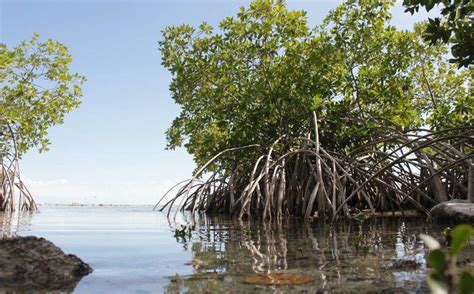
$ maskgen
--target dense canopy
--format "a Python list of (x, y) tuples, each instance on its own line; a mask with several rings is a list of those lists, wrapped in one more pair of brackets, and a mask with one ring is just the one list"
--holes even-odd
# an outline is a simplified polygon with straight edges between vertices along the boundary
[[(474, 123), (474, 101), (468, 90), (470, 77), (468, 70), (458, 70), (446, 60), (447, 47), (437, 44), (431, 46), (423, 41), (422, 36), (426, 24), (417, 24), (412, 31), (402, 31), (390, 24), (392, 1), (349, 0), (329, 13), (321, 25), (314, 28), (308, 26), (306, 11), (288, 11), (284, 1), (260, 0), (251, 3), (248, 8), (242, 8), (236, 16), (223, 19), (216, 30), (206, 23), (196, 28), (186, 25), (166, 27), (160, 44), (163, 65), (173, 74), (170, 90), (174, 99), (183, 109), (167, 132), (169, 149), (184, 145), (200, 165), (227, 148), (256, 144), (266, 147), (283, 135), (292, 138), (306, 136), (311, 130), (311, 112), (316, 111), (320, 124), (322, 146), (343, 152), (376, 138), (382, 131), (381, 124), (394, 129), (403, 130), (423, 127), (435, 130)], [(255, 160), (261, 151), (242, 150), (234, 152), (226, 160), (224, 156), (219, 163), (229, 169), (236, 158)]]

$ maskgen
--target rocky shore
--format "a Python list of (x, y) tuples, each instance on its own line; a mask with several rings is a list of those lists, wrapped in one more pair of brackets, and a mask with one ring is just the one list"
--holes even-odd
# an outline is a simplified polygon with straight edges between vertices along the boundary
[(51, 242), (45, 239), (32, 236), (26, 237), (15, 237), (0, 239), (0, 292), (19, 291), (72, 291), (83, 276), (87, 275), (92, 272), (91, 267), (76, 256), (71, 254), (66, 254)]

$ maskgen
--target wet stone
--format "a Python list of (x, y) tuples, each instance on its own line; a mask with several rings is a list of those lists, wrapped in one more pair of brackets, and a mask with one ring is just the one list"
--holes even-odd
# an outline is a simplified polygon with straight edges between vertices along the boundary
[(455, 199), (455, 200), (446, 201), (438, 204), (432, 208), (430, 212), (431, 216), (435, 221), (440, 222), (452, 223), (454, 224), (467, 223), (474, 224), (474, 204), (466, 200)]
[(32, 236), (26, 237), (16, 237), (0, 239), (0, 292), (13, 290), (18, 291), (72, 291), (75, 287), (82, 277), (92, 272), (91, 267), (85, 263), (75, 255), (65, 253), (51, 242), (43, 238), (39, 238)]

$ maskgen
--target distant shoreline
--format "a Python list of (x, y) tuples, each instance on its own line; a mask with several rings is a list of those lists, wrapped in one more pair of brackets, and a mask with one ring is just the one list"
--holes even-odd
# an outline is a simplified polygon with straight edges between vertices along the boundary
[(40, 203), (39, 202), (38, 207), (52, 206), (61, 207), (154, 207), (154, 205), (152, 204), (101, 204), (103, 203), (97, 204), (76, 203), (63, 204), (53, 203)]

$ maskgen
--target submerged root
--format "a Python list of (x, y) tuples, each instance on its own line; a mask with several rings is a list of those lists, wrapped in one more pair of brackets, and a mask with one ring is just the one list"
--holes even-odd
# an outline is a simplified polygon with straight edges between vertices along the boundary
[(257, 217), (269, 220), (280, 220), (284, 217), (293, 216), (303, 217), (307, 219), (315, 217), (334, 220), (339, 217), (349, 217), (352, 210), (365, 210), (371, 212), (401, 212), (414, 209), (427, 216), (431, 207), (440, 202), (451, 199), (466, 198), (469, 164), (474, 155), (474, 127), (465, 127), (436, 132), (424, 130), (402, 133), (391, 132), (372, 143), (364, 145), (346, 154), (325, 150), (319, 142), (317, 124), (314, 137), (287, 138), (282, 136), (260, 156), (251, 168), (242, 169), (243, 164), (236, 164), (239, 168), (232, 170), (217, 169), (204, 181), (199, 180), (208, 166), (217, 162), (223, 154), (244, 148), (256, 148), (261, 146), (253, 145), (226, 150), (218, 154), (196, 172), (192, 179), (182, 182), (175, 196), (163, 205), (159, 210), (168, 210), (168, 216), (173, 205), (179, 201), (178, 210), (190, 210), (194, 216), (197, 212), (224, 213), (240, 218)]

